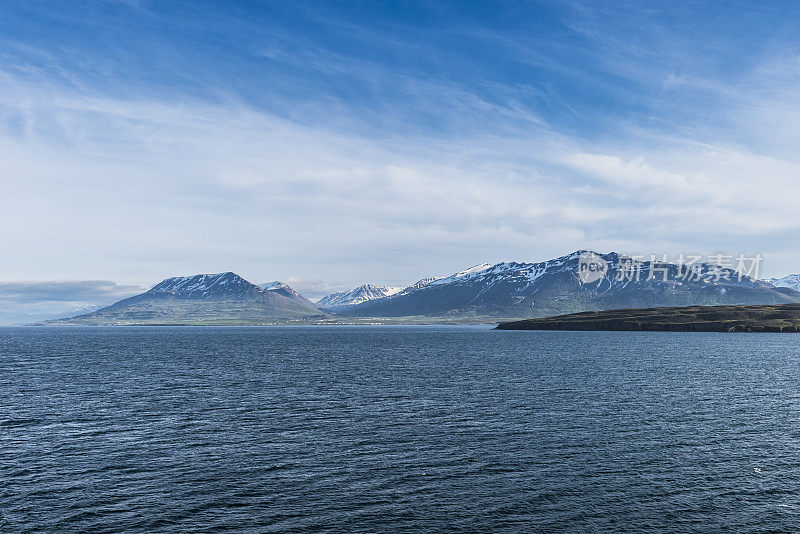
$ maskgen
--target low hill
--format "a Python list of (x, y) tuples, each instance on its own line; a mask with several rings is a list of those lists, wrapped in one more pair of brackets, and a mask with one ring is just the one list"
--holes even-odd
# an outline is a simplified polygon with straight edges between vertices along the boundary
[(662, 308), (607, 310), (598, 312), (589, 312), (502, 323), (496, 327), (501, 330), (560, 330), (583, 331), (673, 331), (696, 332), (800, 332), (800, 303), (779, 305), (720, 306), (701, 306)]

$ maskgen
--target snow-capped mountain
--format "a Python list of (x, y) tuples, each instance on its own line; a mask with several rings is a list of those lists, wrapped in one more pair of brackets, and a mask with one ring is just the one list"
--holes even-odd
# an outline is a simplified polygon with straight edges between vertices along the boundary
[(405, 288), (376, 286), (369, 283), (348, 291), (344, 291), (338, 292), (325, 296), (316, 303), (321, 308), (335, 309), (359, 304), (370, 301), (384, 298), (401, 292)]
[(795, 291), (800, 291), (800, 274), (791, 274), (781, 278), (771, 278), (766, 281), (770, 284), (776, 287), (789, 288)]
[(581, 259), (592, 252), (578, 251), (566, 256), (538, 263), (516, 263), (482, 264), (434, 281), (413, 291), (362, 303), (339, 310), (341, 314), (359, 316), (435, 316), (472, 317), (540, 317), (572, 312), (620, 308), (731, 304), (772, 304), (800, 301), (800, 294), (785, 288), (776, 288), (764, 282), (745, 277), (741, 278), (732, 270), (705, 264), (698, 265), (690, 272), (675, 264), (661, 262), (635, 261), (615, 253), (595, 255), (608, 265), (606, 275), (587, 284), (578, 276)]
[(216, 274), (203, 274), (191, 276), (167, 278), (144, 293), (120, 301), (104, 308), (68, 319), (49, 322), (53, 324), (261, 324), (265, 322), (317, 318), (324, 314), (312, 303), (301, 296), (289, 288), (264, 289), (231, 272)]

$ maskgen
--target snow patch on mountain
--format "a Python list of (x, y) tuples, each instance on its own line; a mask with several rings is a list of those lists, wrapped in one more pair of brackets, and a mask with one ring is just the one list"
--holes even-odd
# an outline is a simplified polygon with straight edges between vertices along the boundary
[(286, 284), (279, 281), (274, 281), (266, 283), (259, 284), (260, 287), (266, 290), (278, 290), (287, 288), (291, 288)]
[(452, 275), (434, 281), (429, 285), (435, 285), (448, 284), (454, 281), (464, 281), (482, 273), (488, 269), (494, 267), (488, 263), (481, 263), (470, 268), (456, 273)]
[(533, 285), (542, 275), (572, 270), (572, 263), (580, 256), (580, 251), (563, 257), (534, 264), (513, 262), (505, 262), (494, 264), (483, 263), (443, 278), (438, 279), (428, 285), (432, 286), (469, 284), (483, 280), (490, 284), (497, 281), (512, 279), (516, 282), (526, 283), (526, 287)]
[(167, 278), (145, 293), (150, 295), (167, 294), (185, 297), (200, 298), (214, 294), (239, 293), (246, 291), (258, 290), (258, 287), (232, 272), (212, 274), (202, 274), (190, 276)]

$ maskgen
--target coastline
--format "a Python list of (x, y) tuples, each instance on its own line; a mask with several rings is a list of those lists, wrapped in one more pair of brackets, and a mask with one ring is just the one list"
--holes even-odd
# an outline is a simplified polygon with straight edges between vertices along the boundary
[(692, 306), (684, 307), (619, 309), (594, 312), (586, 312), (543, 318), (504, 322), (495, 327), (499, 330), (547, 330), (580, 331), (651, 331), (674, 332), (753, 332), (796, 333), (800, 332), (800, 304), (775, 305)]

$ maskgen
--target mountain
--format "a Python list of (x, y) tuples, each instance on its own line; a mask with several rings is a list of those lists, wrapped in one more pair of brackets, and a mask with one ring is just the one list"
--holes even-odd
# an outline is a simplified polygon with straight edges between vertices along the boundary
[[(599, 254), (588, 251), (577, 251), (566, 256), (538, 263), (516, 263), (482, 264), (434, 281), (415, 290), (338, 309), (340, 315), (367, 317), (402, 317), (417, 316), (464, 320), (544, 317), (584, 311), (620, 308), (739, 304), (776, 304), (800, 302), (800, 293), (787, 288), (777, 288), (767, 283), (746, 277), (740, 280), (733, 270), (706, 264), (697, 264), (691, 271), (673, 263), (636, 261), (615, 253)], [(587, 256), (605, 265), (605, 274), (594, 280), (583, 280), (578, 272)]]
[(434, 277), (424, 278), (412, 285), (404, 288), (376, 286), (367, 284), (358, 287), (352, 290), (339, 292), (328, 295), (317, 302), (317, 305), (323, 308), (335, 310), (357, 305), (366, 302), (387, 298), (396, 295), (404, 295), (426, 286), (438, 279)]
[(289, 285), (279, 281), (275, 281), (267, 283), (259, 284), (261, 288), (302, 304), (308, 307), (316, 308), (316, 305), (311, 301), (303, 296)]
[(317, 302), (317, 307), (335, 310), (341, 308), (355, 305), (370, 301), (387, 297), (401, 292), (405, 288), (375, 286), (375, 285), (366, 284), (351, 290), (338, 292), (325, 296)]
[(784, 288), (789, 288), (795, 291), (800, 291), (800, 274), (791, 274), (781, 278), (771, 278), (765, 281), (775, 287)]
[(107, 307), (71, 318), (49, 321), (44, 324), (97, 325), (138, 325), (157, 324), (162, 325), (255, 324), (323, 318), (324, 314), (311, 303), (292, 298), (276, 290), (268, 290), (251, 283), (235, 273), (227, 272), (218, 274), (203, 274), (192, 276), (167, 278), (146, 292), (120, 301)]

